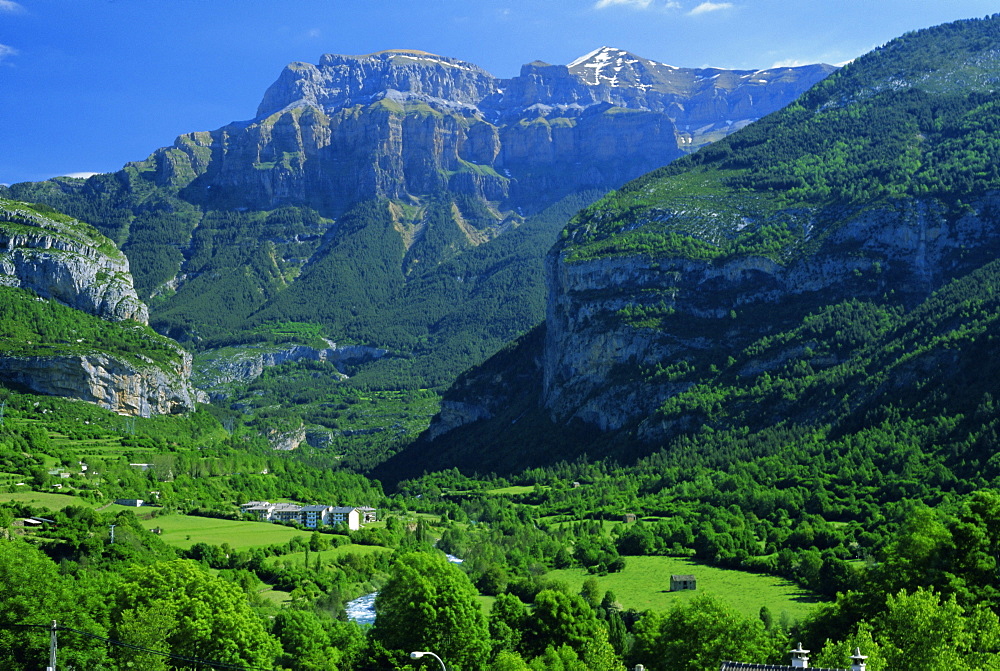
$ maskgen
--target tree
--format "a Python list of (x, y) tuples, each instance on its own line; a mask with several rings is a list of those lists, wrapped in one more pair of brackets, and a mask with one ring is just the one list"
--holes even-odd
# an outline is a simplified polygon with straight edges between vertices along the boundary
[(876, 640), (879, 644), (888, 669), (909, 667), (933, 670), (998, 668), (1000, 664), (1000, 623), (996, 614), (981, 604), (967, 612), (957, 602), (954, 596), (944, 600), (935, 592), (919, 589), (911, 594), (901, 592), (888, 598), (885, 612), (874, 621)]
[(401, 655), (418, 650), (431, 650), (443, 658), (452, 669), (483, 669), (489, 656), (489, 633), (486, 620), (476, 599), (477, 592), (464, 572), (440, 553), (413, 552), (399, 557), (390, 570), (389, 579), (376, 598), (376, 621), (371, 631), (371, 637), (390, 651), (396, 651)]
[(513, 651), (519, 649), (524, 629), (529, 617), (525, 605), (515, 594), (500, 594), (496, 598), (488, 618), (488, 625), (490, 637), (493, 642), (493, 649), (495, 653), (506, 651)]
[[(11, 625), (47, 624), (54, 620), (61, 626), (67, 626), (103, 636), (107, 631), (99, 624), (107, 615), (105, 595), (100, 584), (90, 583), (84, 577), (79, 583), (60, 575), (55, 564), (37, 548), (18, 539), (0, 540), (0, 658), (0, 668), (9, 669), (39, 668), (48, 657), (48, 633), (44, 629), (20, 628)], [(60, 667), (88, 669), (107, 668), (106, 646), (83, 645), (63, 646), (59, 653)]]
[(592, 609), (598, 606), (601, 593), (600, 586), (598, 582), (595, 578), (591, 577), (585, 580), (581, 588), (580, 595)]
[(542, 654), (548, 646), (557, 648), (563, 645), (568, 645), (577, 652), (581, 652), (587, 643), (602, 631), (594, 612), (582, 597), (550, 589), (539, 591), (534, 601), (534, 616), (528, 620), (524, 637), (524, 645), (527, 651), (535, 655)]
[(281, 643), (284, 653), (281, 658), (281, 663), (293, 671), (338, 671), (343, 653), (335, 647), (327, 628), (329, 622), (312, 611), (298, 610), (283, 610), (275, 616), (273, 632)]
[(648, 613), (637, 623), (632, 657), (653, 671), (666, 670), (699, 671), (718, 667), (724, 660), (742, 660), (756, 662), (778, 661), (784, 654), (784, 641), (768, 635), (759, 619), (745, 619), (708, 595), (699, 595), (687, 604), (678, 604), (666, 613), (654, 612)]
[[(118, 592), (116, 615), (113, 619), (116, 633), (133, 629), (126, 613), (148, 612), (159, 604), (157, 627), (170, 633), (165, 637), (171, 652), (180, 655), (237, 665), (258, 666), (271, 666), (279, 650), (278, 642), (267, 633), (262, 619), (255, 614), (242, 591), (236, 585), (204, 572), (197, 563), (183, 559), (133, 567), (126, 571)], [(168, 620), (167, 613), (172, 613), (172, 622)]]

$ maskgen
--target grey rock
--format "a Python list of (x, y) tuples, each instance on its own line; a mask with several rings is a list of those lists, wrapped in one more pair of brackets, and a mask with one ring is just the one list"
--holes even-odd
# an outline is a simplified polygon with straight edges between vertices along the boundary
[(48, 357), (22, 357), (0, 356), (0, 376), (5, 382), (20, 385), (36, 393), (73, 398), (96, 404), (118, 413), (143, 417), (165, 414), (177, 414), (195, 410), (195, 401), (204, 400), (191, 390), (189, 383), (191, 357), (185, 353), (182, 365), (176, 370), (167, 371), (155, 366), (141, 366), (102, 354), (97, 353), (88, 355), (59, 355)]
[(249, 382), (260, 376), (265, 368), (302, 360), (308, 360), (331, 363), (343, 374), (343, 366), (362, 364), (381, 358), (387, 354), (387, 350), (366, 346), (356, 345), (338, 346), (333, 342), (330, 347), (321, 349), (300, 345), (295, 345), (277, 349), (248, 346), (240, 348), (235, 351), (217, 352), (209, 351), (200, 356), (196, 378), (197, 386), (202, 389), (213, 389), (231, 382)]
[(360, 56), (323, 55), (318, 64), (291, 63), (265, 94), (254, 119), (212, 131), (183, 135), (170, 147), (159, 150), (139, 165), (152, 170), (159, 184), (187, 188), (187, 193), (210, 202), (268, 209), (284, 204), (308, 205), (323, 210), (342, 210), (346, 204), (372, 198), (405, 198), (447, 189), (506, 206), (509, 212), (539, 199), (550, 201), (582, 188), (613, 188), (785, 105), (835, 69), (824, 65), (761, 71), (700, 70), (668, 67), (618, 50), (601, 49), (568, 66), (530, 63), (516, 77), (500, 80), (472, 63), (416, 51), (395, 50)]
[(60, 221), (43, 216), (26, 208), (20, 208), (8, 201), (6, 205), (0, 205), (0, 285), (29, 289), (44, 298), (54, 299), (66, 305), (112, 321), (132, 320), (145, 324), (148, 320), (148, 309), (138, 298), (133, 286), (127, 258), (117, 250), (111, 242), (87, 225), (77, 221)]
[[(729, 314), (748, 307), (776, 306), (793, 297), (823, 296), (823, 302), (879, 296), (891, 289), (905, 302), (916, 303), (962, 269), (963, 253), (995, 254), (1000, 232), (1000, 222), (990, 215), (1000, 204), (1000, 194), (991, 193), (974, 204), (972, 212), (952, 222), (944, 217), (944, 207), (935, 200), (901, 199), (894, 204), (850, 213), (828, 233), (818, 252), (781, 264), (763, 257), (735, 257), (724, 262), (636, 256), (619, 256), (572, 263), (559, 253), (549, 254), (547, 272), (549, 294), (543, 362), (542, 403), (556, 423), (578, 419), (607, 432), (640, 421), (639, 433), (647, 442), (662, 439), (672, 428), (649, 418), (666, 399), (685, 390), (681, 385), (649, 383), (635, 373), (642, 367), (684, 359), (697, 351), (712, 351), (722, 356), (758, 333), (759, 325), (731, 319)], [(630, 304), (640, 304), (654, 294), (659, 301), (666, 297), (676, 314), (715, 322), (712, 334), (693, 337), (657, 329), (631, 327), (615, 313)], [(779, 366), (786, 356), (770, 361), (753, 361), (745, 375)]]

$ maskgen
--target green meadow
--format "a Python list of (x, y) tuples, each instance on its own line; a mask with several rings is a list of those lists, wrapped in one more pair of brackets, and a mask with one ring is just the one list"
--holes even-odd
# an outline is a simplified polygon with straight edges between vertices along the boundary
[(187, 550), (193, 545), (200, 542), (220, 546), (226, 542), (232, 549), (244, 549), (285, 543), (295, 537), (309, 538), (312, 532), (296, 530), (285, 526), (263, 522), (237, 521), (193, 516), (175, 515), (163, 515), (141, 522), (147, 530), (158, 526), (162, 531), (161, 538), (169, 544)]
[[(392, 549), (380, 546), (376, 546), (353, 544), (349, 544), (326, 550), (308, 552), (308, 566), (314, 565), (318, 556), (320, 563), (326, 563), (348, 554), (363, 555), (382, 553), (392, 553)], [(264, 566), (285, 563), (296, 565), (305, 565), (307, 557), (306, 552), (295, 552), (278, 556), (269, 557), (264, 560)]]
[(25, 503), (35, 506), (45, 507), (51, 510), (60, 510), (68, 506), (78, 506), (94, 508), (97, 504), (76, 496), (53, 493), (30, 491), (23, 491), (11, 493), (0, 493), (0, 502), (12, 502)]
[[(667, 610), (679, 602), (685, 602), (700, 594), (709, 594), (724, 602), (743, 615), (757, 617), (762, 606), (767, 606), (776, 620), (784, 615), (789, 621), (802, 620), (819, 602), (819, 598), (787, 580), (776, 577), (702, 565), (688, 559), (666, 557), (628, 556), (625, 571), (596, 577), (582, 569), (562, 569), (549, 572), (544, 577), (567, 583), (573, 591), (579, 591), (584, 581), (595, 577), (602, 591), (611, 590), (623, 607), (639, 610)], [(669, 592), (671, 574), (693, 574), (697, 581), (697, 591)]]

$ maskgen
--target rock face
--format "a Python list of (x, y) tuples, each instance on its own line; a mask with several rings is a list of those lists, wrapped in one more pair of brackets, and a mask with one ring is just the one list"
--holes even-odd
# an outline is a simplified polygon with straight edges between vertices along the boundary
[[(949, 278), (972, 269), (983, 257), (990, 258), (1000, 252), (1000, 222), (992, 215), (1000, 205), (1000, 194), (991, 193), (977, 201), (968, 214), (956, 219), (946, 218), (944, 205), (932, 199), (902, 199), (891, 205), (856, 211), (835, 228), (817, 252), (784, 265), (766, 257), (738, 257), (723, 261), (622, 256), (571, 262), (565, 250), (555, 250), (548, 258), (549, 297), (543, 360), (543, 404), (554, 422), (566, 423), (576, 419), (609, 432), (651, 416), (662, 401), (684, 389), (669, 382), (659, 383), (620, 373), (693, 359), (702, 351), (724, 360), (727, 352), (736, 353), (749, 342), (780, 326), (782, 316), (792, 319), (801, 314), (788, 306), (797, 303), (815, 306), (851, 299), (876, 299), (891, 291), (905, 304), (922, 300)], [(624, 308), (653, 303), (671, 313), (672, 324), (698, 324), (697, 328), (658, 329), (637, 325), (622, 317)], [(650, 419), (638, 428), (645, 441), (662, 440), (667, 428)], [(758, 361), (755, 374), (781, 363)]]
[(144, 324), (148, 322), (148, 309), (138, 298), (133, 286), (127, 258), (108, 240), (90, 226), (60, 215), (47, 216), (25, 205), (0, 199), (0, 285), (29, 289), (44, 298), (51, 298), (69, 306), (112, 321), (133, 320)]
[[(109, 240), (86, 225), (58, 213), (23, 203), (0, 199), (0, 286), (28, 289), (38, 295), (108, 321), (110, 330), (139, 328), (130, 322), (147, 323), (147, 308), (136, 296), (126, 258)], [(61, 343), (36, 343), (52, 351), (52, 356), (24, 356), (11, 353), (22, 343), (12, 343), (10, 347), (0, 339), (0, 377), (5, 383), (17, 385), (37, 393), (70, 397), (94, 403), (119, 413), (147, 417), (158, 414), (173, 414), (193, 410), (199, 397), (190, 384), (192, 356), (173, 343), (152, 333), (148, 334), (173, 351), (169, 364), (159, 364), (140, 353), (118, 354), (111, 348), (105, 351), (82, 345), (89, 353), (60, 353)], [(79, 340), (72, 348), (80, 350)]]
[(201, 400), (190, 386), (191, 356), (185, 352), (180, 366), (172, 371), (153, 366), (138, 366), (118, 358), (102, 354), (69, 356), (25, 357), (0, 356), (0, 367), (4, 381), (25, 387), (35, 393), (73, 398), (96, 404), (121, 414), (149, 417), (153, 415), (185, 413), (194, 409), (196, 400)]
[(372, 347), (356, 345), (338, 346), (334, 343), (329, 343), (331, 347), (319, 349), (302, 345), (296, 345), (280, 349), (272, 350), (250, 347), (240, 349), (236, 354), (217, 356), (210, 351), (204, 357), (204, 361), (200, 368), (198, 386), (208, 390), (232, 382), (249, 382), (260, 376), (265, 368), (302, 360), (308, 360), (333, 363), (342, 374), (344, 365), (356, 365), (379, 359), (387, 354), (386, 350)]
[[(807, 311), (849, 299), (876, 300), (891, 292), (902, 305), (915, 305), (948, 281), (1000, 255), (1000, 192), (991, 192), (972, 202), (963, 217), (948, 217), (944, 205), (935, 199), (898, 199), (891, 204), (846, 213), (816, 252), (784, 264), (762, 256), (732, 257), (723, 261), (630, 254), (576, 261), (565, 247), (554, 249), (547, 258), (548, 304), (544, 329), (517, 352), (517, 356), (499, 356), (462, 376), (448, 392), (425, 438), (436, 441), (456, 428), (493, 417), (529, 390), (541, 386), (539, 403), (549, 420), (560, 426), (587, 425), (606, 433), (627, 429), (643, 442), (651, 445), (690, 427), (664, 424), (655, 410), (667, 399), (686, 390), (691, 383), (665, 376), (641, 375), (641, 371), (706, 357), (719, 362), (766, 335), (798, 322)], [(623, 313), (636, 306), (653, 306), (661, 314), (670, 313), (671, 328), (654, 327), (627, 319)], [(780, 368), (784, 359), (746, 361), (738, 374), (748, 376)], [(816, 365), (833, 366), (839, 361), (816, 361)]]
[(160, 184), (184, 188), (185, 197), (221, 205), (239, 198), (239, 206), (268, 209), (284, 204), (305, 204), (321, 210), (341, 210), (347, 205), (367, 198), (402, 198), (446, 189), (517, 208), (544, 195), (551, 201), (577, 189), (613, 187), (782, 107), (832, 71), (832, 66), (819, 65), (754, 72), (676, 68), (642, 59), (621, 50), (602, 48), (569, 65), (526, 64), (517, 78), (497, 79), (474, 64), (417, 51), (388, 51), (362, 56), (323, 55), (318, 64), (291, 63), (266, 93), (253, 120), (179, 137), (173, 146), (159, 150), (146, 161)]

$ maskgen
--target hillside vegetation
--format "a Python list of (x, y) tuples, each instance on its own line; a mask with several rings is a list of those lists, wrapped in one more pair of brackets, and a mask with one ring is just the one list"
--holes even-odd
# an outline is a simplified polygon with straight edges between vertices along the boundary
[(631, 182), (579, 213), (563, 237), (569, 261), (613, 254), (667, 255), (698, 259), (734, 255), (763, 255), (780, 260), (813, 252), (831, 228), (858, 211), (906, 196), (942, 200), (952, 216), (961, 216), (971, 200), (1000, 186), (1000, 169), (992, 159), (1000, 148), (999, 95), (995, 91), (1000, 62), (994, 48), (1000, 33), (996, 19), (954, 22), (906, 35), (854, 61), (815, 86), (793, 104), (711, 146)]

